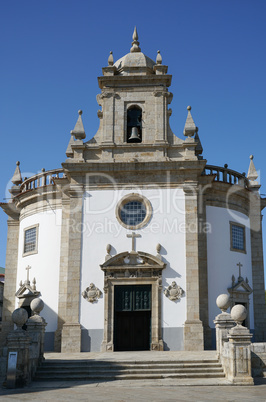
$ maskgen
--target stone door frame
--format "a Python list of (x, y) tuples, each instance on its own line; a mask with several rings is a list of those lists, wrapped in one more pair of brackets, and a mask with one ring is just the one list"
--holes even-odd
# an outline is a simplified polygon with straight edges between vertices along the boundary
[(110, 352), (114, 351), (114, 319), (115, 309), (114, 302), (115, 286), (120, 285), (151, 285), (151, 346), (150, 350), (163, 350), (163, 344), (161, 332), (161, 295), (162, 290), (161, 279), (160, 277), (149, 278), (140, 278), (106, 278), (104, 301), (104, 336), (101, 348), (101, 352), (110, 351)]

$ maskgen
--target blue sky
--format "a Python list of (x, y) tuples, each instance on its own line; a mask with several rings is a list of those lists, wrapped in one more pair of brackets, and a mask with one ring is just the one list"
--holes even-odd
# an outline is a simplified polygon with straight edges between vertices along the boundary
[[(14, 171), (16, 161), (20, 159), (22, 172), (26, 177), (39, 171), (43, 167), (47, 170), (59, 167), (64, 160), (70, 131), (75, 125), (78, 109), (83, 109), (83, 120), (88, 140), (96, 133), (98, 126), (96, 95), (100, 92), (97, 82), (102, 67), (107, 65), (108, 53), (113, 50), (115, 60), (129, 52), (134, 26), (137, 25), (141, 50), (154, 60), (159, 48), (164, 63), (169, 66), (169, 73), (173, 75), (171, 90), (173, 94), (171, 126), (175, 134), (182, 138), (188, 105), (192, 105), (192, 115), (197, 126), (204, 150), (203, 154), (209, 164), (223, 166), (226, 162), (232, 169), (243, 172), (248, 170), (250, 154), (254, 154), (254, 164), (261, 174), (261, 193), (266, 194), (265, 136), (266, 84), (265, 66), (266, 62), (265, 42), (266, 0), (195, 0), (141, 1), (127, 2), (123, 1), (55, 0), (8, 0), (0, 3), (1, 66), (0, 129), (1, 148), (0, 169), (0, 202), (7, 196), (6, 189)], [(6, 228), (6, 215), (0, 210), (0, 266), (5, 266)], [(263, 223), (266, 232), (265, 219)]]

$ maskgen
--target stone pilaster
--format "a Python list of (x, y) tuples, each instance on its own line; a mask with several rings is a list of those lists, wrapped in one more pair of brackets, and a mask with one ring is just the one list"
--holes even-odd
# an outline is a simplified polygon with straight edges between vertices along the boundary
[(80, 352), (81, 344), (81, 328), (79, 322), (80, 279), (81, 251), (82, 217), (82, 199), (83, 191), (79, 186), (73, 187), (67, 193), (63, 195), (62, 204), (63, 211), (62, 216), (61, 246), (60, 269), (58, 319), (58, 327), (55, 336), (55, 350), (65, 352)]
[(203, 350), (204, 347), (203, 342), (203, 327), (200, 318), (199, 287), (199, 263), (198, 246), (199, 248), (198, 239), (198, 194), (196, 185), (192, 183), (184, 188), (185, 198), (186, 230), (186, 290), (187, 312), (187, 317), (184, 328), (184, 350)]
[(249, 215), (250, 219), (251, 239), (252, 261), (252, 274), (253, 294), (254, 316), (255, 342), (261, 342), (266, 340), (266, 311), (265, 300), (264, 277), (263, 247), (262, 239), (261, 212), (261, 200), (259, 194), (255, 187), (250, 194), (250, 213)]
[(198, 242), (199, 264), (199, 289), (200, 311), (200, 319), (202, 320), (204, 331), (204, 349), (211, 349), (212, 345), (211, 333), (211, 329), (209, 325), (209, 317), (208, 294), (208, 281), (207, 258), (207, 234), (205, 226), (206, 224), (206, 204), (204, 195), (202, 189), (199, 195), (198, 206), (199, 228)]
[(2, 320), (2, 330), (0, 334), (0, 345), (3, 346), (5, 345), (7, 334), (13, 329), (14, 325), (12, 319), (12, 314), (15, 309), (15, 295), (16, 291), (17, 271), (18, 246), (19, 240), (19, 220), (9, 217), (7, 222), (8, 226), (6, 256), (5, 284), (4, 289), (3, 307)]

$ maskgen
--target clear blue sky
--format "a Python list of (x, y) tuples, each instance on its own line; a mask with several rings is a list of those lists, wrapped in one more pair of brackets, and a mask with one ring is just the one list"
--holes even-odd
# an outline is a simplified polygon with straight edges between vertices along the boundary
[[(64, 160), (70, 131), (75, 125), (78, 109), (83, 109), (83, 121), (88, 139), (96, 133), (98, 125), (96, 96), (99, 92), (97, 78), (101, 74), (101, 68), (107, 65), (109, 50), (113, 51), (115, 60), (129, 52), (134, 26), (137, 25), (141, 50), (155, 60), (157, 49), (161, 51), (163, 62), (169, 66), (169, 73), (173, 75), (171, 90), (173, 94), (171, 126), (175, 134), (182, 138), (187, 105), (192, 105), (192, 115), (196, 123), (204, 150), (203, 154), (210, 164), (222, 166), (226, 163), (233, 169), (241, 172), (248, 171), (250, 153), (254, 155), (255, 166), (261, 173), (261, 193), (266, 193), (266, 166), (265, 162), (266, 132), (265, 122), (266, 98), (266, 0), (196, 0), (140, 1), (38, 0), (8, 0), (0, 3), (1, 68), (0, 127), (1, 150), (0, 167), (0, 201), (7, 196), (6, 189), (14, 171), (16, 161), (20, 159), (23, 175), (28, 176), (37, 172), (43, 167), (47, 170), (59, 167)], [(0, 210), (0, 266), (5, 266), (6, 228), (6, 215)], [(264, 231), (266, 239), (266, 224), (264, 219)]]

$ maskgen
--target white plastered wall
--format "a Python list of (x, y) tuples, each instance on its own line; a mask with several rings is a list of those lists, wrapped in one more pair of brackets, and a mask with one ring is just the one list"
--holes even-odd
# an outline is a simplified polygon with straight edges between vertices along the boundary
[[(135, 189), (111, 191), (106, 190), (86, 192), (84, 199), (82, 254), (81, 283), (81, 291), (85, 290), (92, 281), (103, 293), (104, 275), (99, 265), (104, 263), (106, 254), (106, 244), (112, 244), (111, 256), (126, 251), (131, 251), (131, 240), (125, 235), (132, 232), (121, 226), (116, 218), (115, 209), (119, 200), (127, 194), (136, 193), (143, 195), (151, 202), (153, 211), (151, 220), (145, 227), (134, 231), (142, 236), (136, 239), (136, 250), (143, 251), (156, 256), (156, 246), (159, 242), (162, 246), (161, 253), (163, 261), (167, 263), (167, 267), (163, 272), (163, 289), (174, 281), (185, 290), (186, 286), (185, 263), (185, 217), (184, 212), (185, 206), (183, 190), (179, 189)], [(186, 301), (184, 296), (179, 302), (170, 301), (162, 292), (162, 327), (182, 327), (186, 318)], [(88, 329), (102, 329), (104, 322), (104, 296), (92, 305), (81, 296), (80, 321), (81, 325)]]
[[(239, 269), (237, 265), (240, 262), (243, 266), (241, 269), (241, 275), (244, 279), (247, 278), (252, 289), (252, 270), (251, 253), (250, 230), (249, 218), (245, 215), (236, 211), (218, 207), (207, 206), (206, 212), (207, 214), (207, 220), (210, 224), (210, 231), (207, 235), (207, 250), (208, 272), (208, 288), (209, 324), (212, 329), (215, 326), (213, 322), (216, 316), (222, 312), (216, 305), (216, 298), (223, 293), (228, 293), (227, 289), (232, 286), (232, 274), (237, 279), (239, 275)], [(230, 250), (230, 221), (239, 223), (246, 226), (246, 253), (238, 252)], [(252, 293), (249, 298), (250, 302), (250, 328), (254, 329), (253, 298)]]
[[(25, 269), (28, 265), (32, 267), (29, 273), (31, 284), (34, 277), (36, 278), (36, 289), (41, 292), (41, 297), (45, 305), (41, 315), (47, 321), (46, 332), (54, 332), (57, 328), (58, 301), (59, 279), (60, 255), (61, 229), (62, 209), (55, 209), (31, 215), (21, 220), (20, 225), (19, 242), (18, 259), (17, 288), (18, 290), (20, 281), (24, 282), (27, 277), (27, 273)], [(33, 225), (39, 225), (38, 230), (38, 253), (23, 257), (24, 237), (24, 230)], [(19, 301), (18, 298), (16, 301), (18, 306)]]

